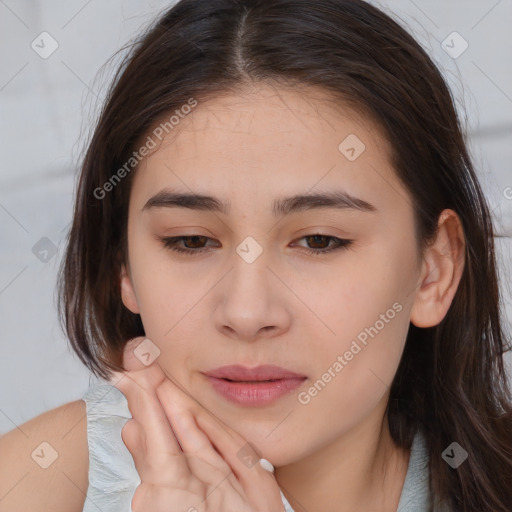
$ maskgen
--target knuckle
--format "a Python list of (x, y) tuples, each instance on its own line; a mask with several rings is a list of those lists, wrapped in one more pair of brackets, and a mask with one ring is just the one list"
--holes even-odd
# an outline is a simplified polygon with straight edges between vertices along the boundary
[(168, 384), (164, 379), (156, 384), (155, 390), (158, 397), (160, 400), (164, 395)]
[(204, 482), (197, 478), (193, 478), (189, 485), (189, 487), (190, 491), (197, 495), (205, 497), (207, 496), (208, 488), (207, 484)]

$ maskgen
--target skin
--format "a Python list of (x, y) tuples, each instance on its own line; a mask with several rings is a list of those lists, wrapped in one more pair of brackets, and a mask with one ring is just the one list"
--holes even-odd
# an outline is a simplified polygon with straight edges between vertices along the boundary
[[(464, 264), (464, 238), (459, 218), (451, 209), (441, 213), (437, 238), (424, 254), (418, 254), (414, 232), (412, 200), (389, 163), (390, 147), (375, 124), (342, 105), (335, 106), (320, 90), (308, 89), (306, 93), (256, 83), (249, 89), (200, 103), (139, 166), (133, 180), (128, 217), (128, 261), (120, 276), (122, 300), (128, 309), (141, 315), (147, 337), (159, 348), (158, 367), (209, 412), (255, 446), (275, 467), (276, 481), (295, 510), (355, 510), (396, 511), (410, 455), (396, 448), (391, 440), (385, 414), (391, 384), (403, 350), (410, 321), (418, 327), (436, 326), (444, 317), (457, 290)], [(229, 363), (253, 366), (273, 363), (308, 377), (301, 387), (266, 407), (243, 407), (229, 402), (215, 392), (201, 373)], [(341, 189), (376, 206), (376, 212), (323, 208), (297, 212), (275, 219), (270, 208), (274, 199), (301, 193), (325, 192)], [(148, 199), (164, 188), (211, 195), (231, 202), (231, 214), (164, 207), (141, 211)], [(360, 333), (375, 324), (397, 302), (402, 308), (306, 405), (299, 402), (298, 393), (306, 391), (346, 352)], [(209, 237), (187, 247), (209, 249), (200, 255), (183, 255), (165, 247), (158, 237), (198, 236)], [(248, 235), (254, 238), (264, 251), (253, 263), (246, 263), (235, 250)], [(349, 161), (337, 147), (351, 133), (365, 143), (365, 149), (355, 161)], [(322, 255), (307, 254), (306, 249), (318, 250), (334, 245), (334, 241), (307, 238), (316, 234), (353, 240), (351, 246)]]

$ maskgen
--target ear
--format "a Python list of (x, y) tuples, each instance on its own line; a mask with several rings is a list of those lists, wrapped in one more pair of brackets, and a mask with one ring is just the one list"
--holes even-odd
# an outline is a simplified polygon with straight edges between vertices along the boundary
[(439, 215), (438, 230), (435, 241), (425, 251), (420, 279), (411, 313), (411, 322), (416, 326), (422, 328), (438, 325), (444, 318), (451, 304), (457, 289), (463, 272), (465, 261), (465, 239), (461, 222), (454, 210), (446, 209)]
[(130, 273), (126, 268), (126, 264), (122, 264), (121, 268), (120, 279), (120, 285), (122, 302), (132, 313), (139, 314), (140, 312), (137, 301)]

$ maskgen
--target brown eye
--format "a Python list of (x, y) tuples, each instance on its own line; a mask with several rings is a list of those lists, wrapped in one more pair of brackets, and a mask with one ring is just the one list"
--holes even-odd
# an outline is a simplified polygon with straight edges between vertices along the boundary
[[(301, 238), (301, 240), (306, 240), (309, 247), (303, 249), (310, 254), (316, 255), (320, 255), (324, 254), (349, 247), (352, 244), (353, 240), (343, 239), (327, 235), (317, 234), (310, 234), (312, 235), (307, 235)], [(330, 246), (331, 240), (335, 243)]]
[(188, 249), (189, 248), (195, 249), (203, 247), (200, 245), (203, 243), (207, 240), (207, 237), (201, 236), (186, 236), (188, 237), (183, 237), (184, 242)]
[[(188, 235), (190, 236), (172, 237), (166, 237), (160, 239), (164, 247), (176, 252), (192, 255), (202, 254), (210, 249), (205, 245), (211, 238), (198, 235)], [(324, 254), (345, 248), (351, 245), (354, 240), (341, 239), (332, 236), (319, 234), (313, 234), (302, 237), (300, 240), (306, 240), (308, 245), (304, 249), (308, 254), (319, 255)], [(179, 244), (185, 244), (181, 247)]]
[(323, 235), (310, 235), (306, 237), (304, 237), (308, 240), (308, 244), (313, 246), (312, 248), (320, 249), (324, 249), (328, 247), (330, 241), (330, 237)]
[[(172, 237), (166, 237), (160, 239), (165, 247), (174, 251), (192, 255), (199, 254), (208, 250), (205, 246), (206, 242), (211, 239), (207, 237), (198, 235), (188, 235), (190, 236)], [(185, 247), (178, 246), (179, 243), (183, 243)]]

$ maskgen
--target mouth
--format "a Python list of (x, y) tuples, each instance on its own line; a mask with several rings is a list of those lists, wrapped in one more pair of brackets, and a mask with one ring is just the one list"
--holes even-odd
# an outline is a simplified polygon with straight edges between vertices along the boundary
[(266, 365), (250, 368), (237, 365), (229, 365), (204, 373), (214, 390), (225, 399), (238, 405), (250, 407), (260, 407), (269, 405), (298, 387), (308, 378), (305, 376), (274, 365)]
[(252, 368), (240, 365), (226, 365), (204, 373), (208, 376), (232, 381), (243, 382), (255, 382), (279, 380), (297, 378), (305, 378), (305, 376), (279, 366), (273, 365), (260, 365)]
[(275, 382), (283, 379), (278, 379), (258, 380), (245, 380), (247, 381), (241, 380), (236, 380), (224, 378), (222, 379), (225, 380), (229, 382), (237, 382), (252, 383), (256, 384), (257, 383), (271, 382)]

